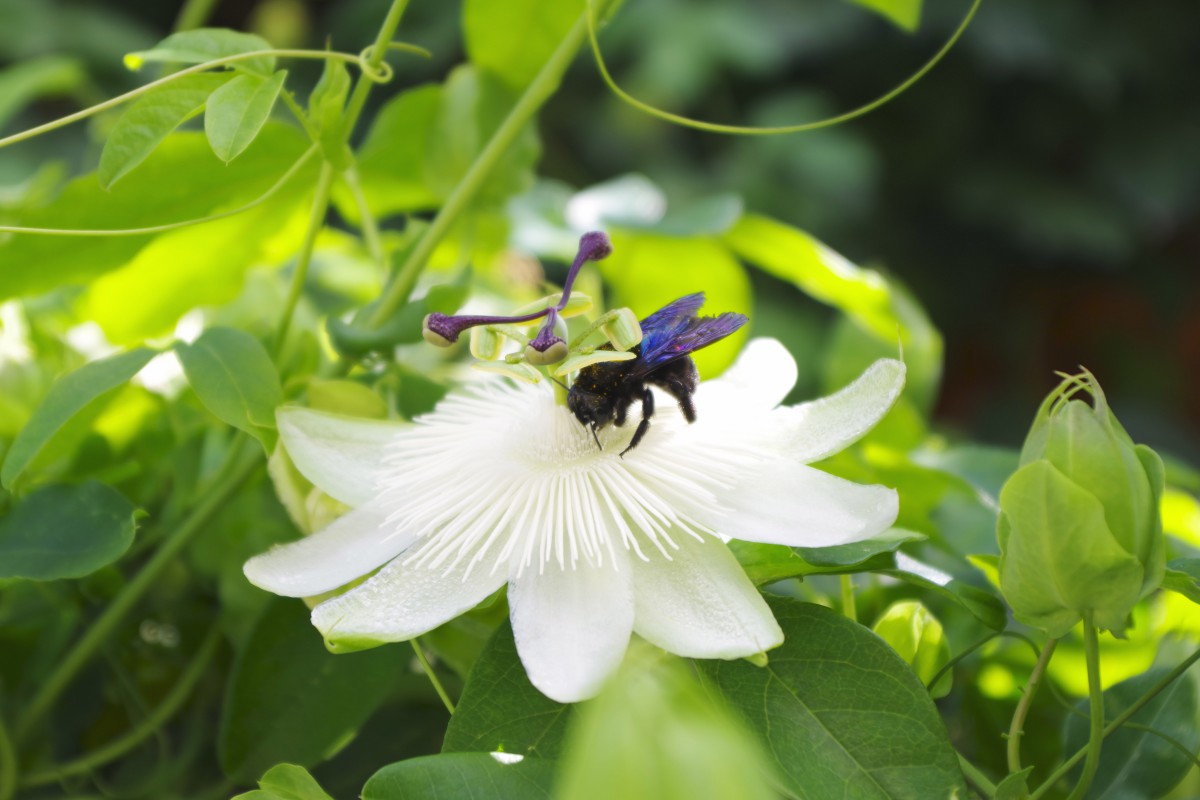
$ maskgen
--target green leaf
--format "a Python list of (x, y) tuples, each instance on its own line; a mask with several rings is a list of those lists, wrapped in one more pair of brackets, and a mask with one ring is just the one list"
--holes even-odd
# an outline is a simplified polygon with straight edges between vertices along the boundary
[(900, 287), (877, 272), (859, 267), (803, 231), (762, 216), (747, 214), (725, 235), (724, 240), (738, 256), (771, 274), (793, 284), (815, 299), (839, 309), (855, 326), (843, 336), (857, 334), (868, 338), (873, 348), (856, 348), (854, 360), (843, 357), (834, 362), (835, 369), (826, 379), (830, 386), (842, 386), (858, 375), (865, 366), (881, 355), (895, 357), (898, 346), (902, 345), (908, 372), (905, 392), (926, 409), (932, 404), (940, 377), (943, 346), (941, 337), (918, 304)]
[(236, 795), (232, 800), (333, 800), (304, 768), (293, 764), (278, 764), (267, 771), (259, 781), (259, 790)]
[(745, 661), (700, 661), (695, 664), (741, 712), (764, 740), (786, 788), (801, 797), (910, 798), (917, 800), (969, 795), (942, 721), (924, 686), (891, 648), (870, 632), (829, 609), (784, 598), (767, 597), (786, 638), (783, 645), (769, 653), (770, 663), (761, 669)]
[(212, 93), (208, 101), (205, 113), (205, 132), (215, 154), (227, 163), (245, 151), (257, 136), (269, 118), (287, 75), (287, 71), (278, 71), (270, 79), (251, 75), (238, 75)]
[(1024, 800), (1029, 797), (1028, 779), (1034, 767), (1027, 767), (1018, 772), (1009, 774), (1002, 780), (997, 783), (993, 800)]
[(16, 504), (10, 512), (0, 518), (0, 578), (24, 578), (42, 581), (83, 577), (117, 560), (132, 544), (138, 513), (125, 497), (111, 487), (96, 481), (88, 481), (77, 486), (58, 485), (41, 488)]
[(1179, 558), (1168, 563), (1162, 584), (1162, 588), (1179, 593), (1193, 602), (1200, 604), (1200, 558)]
[(727, 543), (753, 582), (761, 585), (788, 578), (827, 574), (845, 574), (881, 570), (895, 567), (893, 554), (900, 546), (908, 542), (924, 540), (925, 535), (892, 527), (876, 538), (850, 544), (820, 548), (799, 548), (734, 540)]
[(462, 306), (469, 292), (468, 287), (454, 284), (442, 284), (430, 288), (425, 297), (406, 304), (380, 327), (369, 330), (343, 321), (333, 316), (327, 318), (326, 325), (332, 345), (344, 354), (357, 357), (373, 351), (385, 351), (399, 344), (409, 344), (422, 341), (422, 327), (425, 316), (431, 312), (452, 313)]
[[(425, 162), (443, 95), (443, 87), (439, 85), (426, 85), (404, 91), (386, 103), (375, 117), (357, 156), (363, 192), (373, 213), (382, 218), (395, 213), (429, 209), (437, 206), (439, 198), (428, 180), (423, 166)], [(357, 220), (359, 215), (353, 201), (339, 183), (335, 192), (339, 210), (351, 220)]]
[(113, 392), (131, 379), (158, 351), (142, 347), (87, 364), (55, 381), (41, 404), (13, 442), (6, 455), (0, 473), (0, 480), (5, 488), (12, 490), (17, 481), (61, 429), (73, 418), (89, 407), (94, 409), (111, 399)]
[(292, 599), (275, 599), (257, 623), (244, 650), (239, 653), (227, 688), (218, 741), (218, 751), (222, 769), (234, 781), (247, 782), (283, 760), (307, 767), (322, 761), (352, 736), (390, 692), (397, 675), (405, 669), (409, 651), (400, 647), (384, 647), (365, 652), (337, 655), (327, 652), (318, 633), (312, 627), (304, 604)]
[(922, 0), (849, 0), (851, 2), (872, 10), (893, 23), (898, 27), (910, 33), (914, 32), (919, 26), (922, 7)]
[(508, 763), (504, 756), (481, 753), (444, 753), (437, 755), (413, 758), (386, 766), (374, 774), (362, 789), (362, 800), (424, 800), (428, 798), (462, 798), (472, 800), (547, 800), (552, 797), (553, 763), (542, 759), (522, 758), (514, 763)]
[(903, 544), (923, 540), (927, 537), (923, 533), (896, 528), (891, 528), (873, 538), (847, 544), (815, 548), (795, 548), (796, 552), (807, 562), (815, 566), (832, 567), (861, 565), (877, 555), (896, 552)]
[(178, 344), (176, 349), (189, 383), (205, 406), (221, 420), (258, 438), (269, 454), (275, 441), (275, 410), (283, 401), (279, 377), (268, 353), (259, 341), (248, 333), (230, 328), (217, 327), (208, 329), (192, 344)]
[(579, 0), (507, 0), (503, 4), (488, 0), (467, 0), (463, 7), (462, 29), (468, 57), (477, 67), (490, 72), (515, 89), (521, 89), (531, 81), (581, 15), (585, 4)]
[[(34, 227), (97, 229), (121, 229), (160, 225), (201, 217), (223, 209), (236, 208), (261, 195), (299, 158), (308, 145), (302, 134), (293, 127), (270, 123), (247, 152), (226, 167), (215, 157), (203, 133), (177, 133), (170, 136), (141, 167), (121, 180), (109, 193), (100, 188), (95, 176), (87, 175), (69, 182), (52, 203), (18, 209), (12, 224)], [(171, 234), (99, 237), (14, 235), (0, 242), (0, 264), (15, 265), (13, 269), (0, 269), (0, 299), (40, 293), (85, 281), (130, 263), (146, 245)], [(144, 276), (153, 281), (150, 287), (131, 283), (115, 306), (109, 305), (109, 314), (138, 313), (157, 302), (161, 283), (175, 280), (175, 270), (161, 267), (176, 260), (164, 251), (163, 260), (144, 265)], [(210, 265), (222, 279), (193, 280), (188, 272), (191, 294), (236, 290), (241, 281), (228, 281), (223, 252), (204, 249), (196, 255), (194, 246), (188, 251), (190, 258)], [(262, 211), (293, 207), (302, 200), (295, 189), (317, 170), (312, 164), (293, 178), (294, 183), (262, 207)], [(262, 242), (261, 231), (254, 237)]]
[(643, 643), (634, 643), (618, 673), (595, 700), (582, 707), (570, 727), (555, 797), (565, 800), (589, 800), (593, 798), (675, 798), (679, 800), (772, 800), (779, 795), (768, 782), (772, 769), (757, 737), (717, 695), (706, 691), (680, 660)]
[[(475, 159), (482, 151), (516, 102), (517, 94), (491, 76), (466, 65), (452, 71), (444, 86), (423, 162), (425, 181), (439, 199), (444, 200), (456, 189)], [(512, 196), (533, 186), (533, 168), (540, 154), (540, 145), (534, 124), (528, 124), (501, 157), (473, 198), (476, 205), (497, 205)]]
[[(1190, 771), (1194, 763), (1190, 757), (1148, 730), (1123, 727), (1105, 738), (1100, 765), (1086, 797), (1110, 800), (1149, 800), (1166, 796)], [(1157, 730), (1175, 739), (1190, 753), (1195, 753), (1200, 746), (1200, 731), (1196, 724), (1198, 709), (1196, 683), (1185, 675), (1172, 683), (1131, 718), (1130, 722)], [(1139, 699), (1169, 671), (1165, 668), (1157, 668), (1114, 685), (1104, 692), (1105, 716), (1111, 719)], [(1086, 703), (1081, 701), (1077, 709), (1083, 716), (1067, 716), (1063, 736), (1063, 753), (1072, 753), (1086, 745), (1089, 728)]]
[(145, 160), (178, 125), (202, 111), (211, 94), (231, 80), (228, 74), (203, 73), (183, 77), (154, 90), (139, 98), (117, 121), (105, 142), (101, 155), (97, 174), (102, 187), (107, 189)]
[(0, 129), (4, 128), (13, 117), (32, 102), (42, 97), (67, 95), (78, 91), (88, 81), (86, 70), (80, 60), (61, 56), (43, 56), (17, 63), (0, 70)]
[[(259, 36), (222, 28), (201, 28), (169, 35), (150, 50), (139, 51), (125, 55), (125, 64), (129, 68), (137, 71), (146, 62), (171, 62), (187, 64), (198, 64), (233, 55), (271, 49), (271, 44)], [(276, 57), (267, 55), (234, 62), (230, 66), (268, 78), (274, 70)]]
[[(701, 313), (714, 314), (729, 311), (752, 315), (753, 304), (748, 275), (729, 250), (719, 239), (705, 238), (684, 239), (652, 234), (625, 232), (613, 236), (614, 253), (600, 264), (601, 273), (616, 294), (611, 306), (628, 306), (641, 318), (683, 295), (702, 290), (707, 293), (707, 303)], [(748, 325), (722, 341), (693, 354), (701, 376), (704, 380), (716, 377), (732, 363), (748, 336)]]
[(958, 605), (992, 630), (1003, 630), (1007, 624), (1007, 609), (1003, 601), (992, 592), (957, 579), (953, 579), (945, 583), (938, 583), (909, 571), (897, 569), (879, 569), (877, 573), (905, 581), (926, 591), (938, 594)]
[(563, 735), (573, 707), (550, 700), (533, 687), (518, 656), (510, 624), (506, 621), (497, 630), (471, 670), (444, 739), (443, 752), (503, 752), (554, 760), (560, 755)]

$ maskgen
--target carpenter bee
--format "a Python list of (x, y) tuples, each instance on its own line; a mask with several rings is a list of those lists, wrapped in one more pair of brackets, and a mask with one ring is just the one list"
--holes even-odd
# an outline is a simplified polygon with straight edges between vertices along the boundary
[(581, 369), (568, 394), (567, 406), (580, 422), (590, 428), (599, 447), (597, 431), (612, 423), (623, 426), (630, 406), (636, 399), (641, 401), (642, 417), (634, 434), (621, 456), (633, 449), (647, 433), (654, 410), (654, 400), (650, 385), (660, 387), (675, 399), (688, 423), (695, 422), (696, 415), (692, 397), (699, 382), (698, 370), (690, 354), (720, 340), (738, 330), (748, 319), (742, 314), (727, 312), (714, 317), (699, 317), (695, 314), (705, 302), (704, 292), (680, 297), (642, 320), (643, 341), (630, 350), (638, 357), (626, 361), (597, 363)]

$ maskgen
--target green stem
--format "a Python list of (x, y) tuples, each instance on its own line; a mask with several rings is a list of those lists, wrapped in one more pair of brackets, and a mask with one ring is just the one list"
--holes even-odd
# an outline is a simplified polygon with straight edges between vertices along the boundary
[(175, 714), (191, 694), (217, 650), (220, 639), (219, 630), (215, 625), (209, 632), (179, 680), (162, 702), (136, 727), (120, 738), (69, 763), (30, 774), (21, 781), (21, 787), (34, 787), (60, 781), (74, 775), (88, 772), (114, 760), (157, 732), (161, 726)]
[(221, 508), (261, 462), (254, 449), (247, 447), (248, 439), (239, 436), (223, 469), (224, 478), (215, 484), (170, 538), (166, 539), (141, 569), (124, 587), (44, 682), (31, 701), (17, 727), (17, 740), (22, 740), (51, 708), (54, 702), (75, 676), (111, 635), (153, 583)]
[(323, 162), (314, 195), (308, 226), (298, 254), (295, 268), (287, 298), (276, 329), (274, 348), (277, 357), (282, 351), (295, 309), (301, 295), (313, 254), (316, 238), (323, 227), (329, 206), (334, 169), (330, 163)]
[(12, 742), (4, 719), (0, 716), (0, 800), (11, 800), (15, 795), (18, 775), (17, 768), (17, 762)]
[(250, 210), (264, 203), (280, 191), (308, 162), (319, 148), (314, 145), (305, 152), (264, 194), (240, 207), (208, 216), (154, 226), (124, 229), (72, 229), (34, 228), (14, 226), (0, 226), (0, 233), (12, 233), (32, 235), (76, 236), (103, 236), (110, 237), (154, 234), (206, 223), (238, 215)]
[(177, 17), (173, 28), (173, 32), (182, 32), (202, 27), (209, 18), (218, 0), (186, 0)]
[[(1103, 736), (1107, 737), (1117, 730), (1200, 659), (1200, 650), (1197, 650), (1159, 681), (1141, 697), (1113, 719), (1103, 730)], [(1085, 747), (1074, 754), (1055, 770), (1031, 796), (1030, 800), (1039, 800), (1081, 760), (1087, 755), (1090, 747)]]
[(1032, 671), (1028, 682), (1015, 710), (1010, 726), (1007, 745), (1007, 758), (1009, 773), (1015, 773), (1021, 771), (1020, 756), (1020, 741), (1023, 734), (1023, 727), (1041, 679), (1057, 645), (1059, 639), (1050, 639), (1042, 650)]
[(378, 328), (407, 300), (420, 273), (435, 248), (470, 202), (521, 132), (540, 108), (555, 92), (565, 71), (581, 47), (587, 34), (588, 15), (585, 11), (534, 78), (455, 188), (400, 268), (393, 282), (388, 286), (375, 309), (365, 322), (367, 327)]
[(857, 622), (856, 597), (855, 597), (852, 576), (848, 574), (844, 574), (840, 576), (841, 599), (842, 614), (852, 621)]
[(956, 753), (960, 767), (963, 773), (971, 783), (975, 785), (986, 797), (990, 798), (994, 796), (996, 791), (996, 786), (980, 769), (973, 764), (960, 753)]
[(386, 270), (387, 266), (387, 261), (383, 246), (377, 221), (371, 211), (367, 202), (356, 167), (352, 166), (343, 172), (342, 176), (351, 193), (360, 217), (360, 226), (369, 252), (373, 260), (382, 268)]
[(359, 55), (323, 50), (268, 49), (226, 56), (186, 68), (156, 80), (116, 97), (36, 127), (0, 139), (0, 148), (26, 140), (84, 119), (127, 102), (185, 76), (250, 59), (265, 56), (288, 58), (320, 60), (338, 60), (354, 64), (364, 71), (363, 75), (368, 81), (381, 80), (386, 77), (386, 73), (380, 73)]
[[(393, 0), (388, 12), (379, 30), (375, 41), (369, 51), (367, 63), (372, 73), (377, 73), (382, 64), (409, 0)], [(367, 80), (365, 72), (357, 81), (344, 112), (344, 130), (348, 140), (360, 116), (371, 88), (372, 81)]]
[(455, 714), (455, 706), (436, 674), (432, 666), (428, 660), (417, 638), (409, 640), (409, 641), (423, 670), (432, 684), (436, 692), (451, 715)]
[(993, 632), (970, 646), (952, 658), (940, 669), (934, 675), (926, 684), (926, 689), (932, 689), (944, 675), (955, 667), (960, 662), (971, 654), (1002, 634), (1002, 632)]
[(1080, 800), (1085, 796), (1098, 768), (1103, 739), (1105, 734), (1103, 693), (1101, 685), (1098, 632), (1094, 624), (1093, 612), (1089, 610), (1083, 613), (1084, 639), (1089, 691), (1090, 727), (1086, 759), (1080, 778), (1067, 800)]

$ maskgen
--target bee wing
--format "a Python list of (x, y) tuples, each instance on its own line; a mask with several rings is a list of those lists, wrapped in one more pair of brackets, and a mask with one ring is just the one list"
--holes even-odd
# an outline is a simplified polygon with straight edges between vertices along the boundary
[(640, 325), (645, 333), (666, 326), (672, 326), (678, 322), (680, 318), (694, 317), (705, 301), (704, 291), (678, 298), (640, 321)]
[(640, 347), (640, 357), (635, 363), (634, 375), (644, 375), (665, 364), (688, 355), (720, 340), (733, 333), (746, 323), (748, 318), (740, 313), (727, 312), (714, 317), (685, 317), (678, 319), (672, 326), (643, 329), (645, 335)]

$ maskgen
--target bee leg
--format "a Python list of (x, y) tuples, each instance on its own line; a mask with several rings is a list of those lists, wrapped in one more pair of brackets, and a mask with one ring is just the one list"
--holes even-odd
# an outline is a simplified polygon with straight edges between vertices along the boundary
[(619, 455), (622, 457), (639, 443), (650, 427), (650, 419), (654, 413), (654, 403), (652, 391), (649, 387), (645, 387), (642, 399), (642, 417), (628, 445)]
[(689, 359), (685, 359), (672, 365), (655, 376), (654, 383), (673, 397), (678, 403), (680, 409), (688, 423), (693, 423), (696, 419), (696, 412), (693, 400), (693, 394), (696, 390), (698, 385), (698, 375), (694, 363)]
[(599, 442), (597, 429), (594, 423), (590, 427), (594, 440), (597, 445), (598, 449), (603, 450), (601, 443)]

